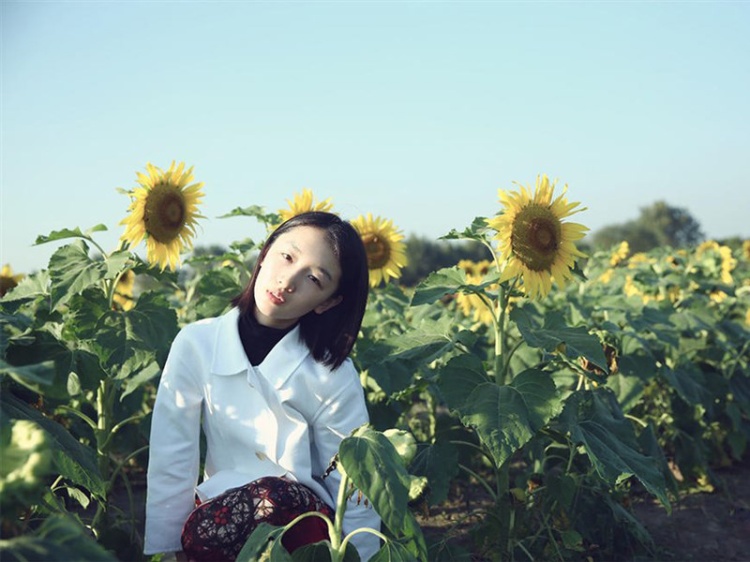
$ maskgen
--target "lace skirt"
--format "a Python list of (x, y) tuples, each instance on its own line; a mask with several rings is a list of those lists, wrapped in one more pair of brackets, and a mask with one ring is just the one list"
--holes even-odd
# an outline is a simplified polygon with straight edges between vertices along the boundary
[[(333, 519), (334, 511), (311, 490), (302, 484), (278, 477), (264, 477), (243, 486), (231, 489), (199, 506), (191, 512), (183, 528), (181, 539), (183, 550), (190, 560), (198, 562), (233, 562), (256, 526), (263, 522), (276, 526), (286, 525), (299, 515), (311, 511), (318, 511)], [(327, 526), (323, 520), (317, 517), (307, 517), (287, 531), (282, 538), (282, 544), (290, 553), (301, 546), (329, 539)]]

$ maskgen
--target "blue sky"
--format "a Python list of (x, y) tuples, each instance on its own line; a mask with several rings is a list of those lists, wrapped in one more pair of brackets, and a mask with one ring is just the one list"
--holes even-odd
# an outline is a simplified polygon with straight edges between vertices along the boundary
[(306, 186), (320, 198), (331, 197), (338, 212), (348, 219), (367, 212), (390, 218), (404, 232), (435, 238), (498, 211), (497, 189), (532, 183), (540, 172), (569, 185), (569, 198), (589, 208), (574, 219), (594, 229), (636, 218), (640, 209), (658, 200), (689, 210), (710, 237), (750, 236), (750, 104), (750, 2), (733, 2), (27, 2), (2, 1), (2, 77), (0, 263), (10, 263), (17, 273), (43, 268), (57, 245), (32, 246), (37, 236), (59, 229), (107, 224), (109, 231), (95, 236), (106, 249), (114, 248), (130, 200), (115, 188), (131, 188), (148, 161), (165, 169), (173, 159), (193, 165), (196, 180), (205, 182), (205, 216), (195, 244), (223, 244), (264, 233), (252, 218), (216, 218), (236, 207), (260, 205), (274, 211)]

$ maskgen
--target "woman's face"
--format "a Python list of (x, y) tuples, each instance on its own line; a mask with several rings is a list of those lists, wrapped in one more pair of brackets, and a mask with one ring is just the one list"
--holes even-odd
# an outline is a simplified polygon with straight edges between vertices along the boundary
[(311, 226), (297, 226), (280, 235), (271, 245), (261, 263), (254, 286), (255, 313), (257, 321), (262, 325), (277, 328), (286, 328), (296, 323), (298, 319), (313, 310), (318, 314), (322, 313), (336, 305), (342, 300), (342, 296), (335, 296), (341, 276), (341, 267), (337, 258), (330, 247), (324, 230)]

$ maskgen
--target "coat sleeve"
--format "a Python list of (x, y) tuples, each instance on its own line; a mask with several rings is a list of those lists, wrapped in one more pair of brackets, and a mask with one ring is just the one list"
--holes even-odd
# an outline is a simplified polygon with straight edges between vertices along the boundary
[[(337, 393), (330, 399), (323, 403), (312, 424), (313, 436), (320, 466), (327, 466), (338, 451), (340, 441), (358, 427), (368, 422), (369, 418), (364, 395), (358, 376), (351, 362), (346, 361), (332, 376), (339, 381)], [(344, 517), (343, 530), (345, 535), (358, 528), (367, 527), (380, 531), (381, 519), (370, 503), (362, 500), (358, 502), (355, 494), (354, 498), (348, 501)], [(371, 533), (359, 533), (351, 539), (363, 562), (369, 560), (380, 548), (380, 539)], [(338, 470), (334, 470), (323, 482), (332, 498), (337, 498), (341, 476)]]
[(150, 554), (182, 550), (181, 541), (181, 529), (194, 506), (194, 491), (198, 478), (200, 450), (200, 424), (203, 393), (200, 374), (201, 363), (197, 349), (183, 329), (174, 340), (160, 380), (152, 416), (147, 484), (144, 554)]

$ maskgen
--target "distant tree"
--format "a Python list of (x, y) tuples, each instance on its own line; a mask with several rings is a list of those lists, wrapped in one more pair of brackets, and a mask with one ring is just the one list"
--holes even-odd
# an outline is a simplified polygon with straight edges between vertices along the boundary
[(203, 245), (195, 246), (193, 249), (192, 255), (195, 257), (220, 256), (227, 252), (227, 248), (219, 244), (212, 244), (208, 246), (201, 246)]
[(690, 246), (700, 243), (705, 238), (699, 223), (686, 209), (673, 207), (662, 201), (658, 201), (651, 206), (641, 209), (641, 214), (639, 221), (642, 225), (651, 227), (660, 237), (660, 245), (668, 245), (676, 248)]
[(408, 264), (403, 270), (399, 282), (405, 286), (415, 286), (424, 279), (432, 272), (438, 269), (455, 265), (462, 259), (477, 261), (491, 259), (488, 249), (480, 243), (468, 241), (455, 242), (443, 240), (435, 241), (411, 234), (405, 241)]
[(704, 240), (704, 235), (698, 221), (685, 209), (671, 206), (663, 201), (658, 201), (651, 206), (642, 208), (639, 218), (625, 223), (606, 226), (594, 233), (592, 237), (592, 243), (595, 249), (606, 249), (622, 241), (627, 241), (632, 252), (642, 252), (661, 246), (670, 246), (676, 248), (694, 245)]

